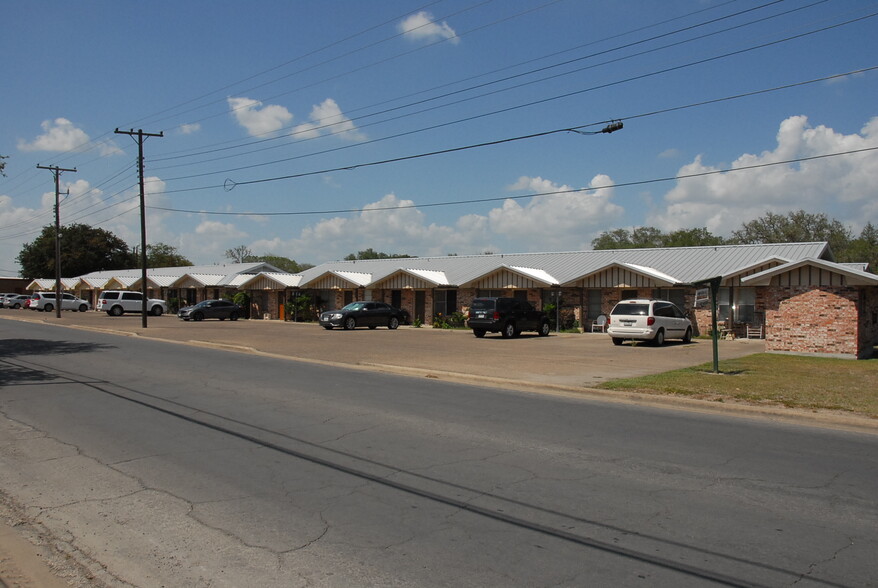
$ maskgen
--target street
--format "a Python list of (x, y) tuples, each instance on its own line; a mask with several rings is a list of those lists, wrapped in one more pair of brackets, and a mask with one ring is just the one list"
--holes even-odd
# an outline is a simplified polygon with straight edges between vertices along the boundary
[(544, 395), (392, 375), (18, 321), (3, 321), (0, 351), (0, 492), (52, 535), (94, 565), (95, 584), (145, 586), (767, 586), (865, 586), (874, 584), (874, 555), (878, 550), (878, 436), (600, 401), (584, 397)]

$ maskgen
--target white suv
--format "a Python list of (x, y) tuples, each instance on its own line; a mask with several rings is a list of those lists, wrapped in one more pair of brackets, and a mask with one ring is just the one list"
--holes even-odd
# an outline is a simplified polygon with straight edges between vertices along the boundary
[[(112, 316), (120, 316), (125, 313), (141, 313), (143, 309), (143, 300), (142, 293), (138, 291), (102, 291), (98, 299), (97, 308), (98, 311), (103, 311)], [(154, 316), (159, 316), (168, 311), (167, 306), (164, 300), (158, 299), (147, 299), (147, 313)]]
[(610, 315), (606, 332), (611, 336), (614, 345), (621, 345), (625, 339), (647, 340), (661, 346), (667, 338), (681, 339), (686, 343), (690, 343), (692, 336), (692, 323), (678, 307), (669, 301), (645, 299), (632, 299), (619, 302), (613, 309)]
[[(28, 308), (40, 311), (52, 312), (56, 307), (56, 292), (36, 292), (31, 295), (30, 303)], [(61, 310), (68, 310), (85, 312), (90, 309), (90, 304), (85, 300), (76, 297), (68, 293), (62, 293), (62, 299)]]

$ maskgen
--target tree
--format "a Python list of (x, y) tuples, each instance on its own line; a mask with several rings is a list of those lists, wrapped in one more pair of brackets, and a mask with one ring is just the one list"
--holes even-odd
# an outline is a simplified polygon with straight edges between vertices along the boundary
[(306, 263), (302, 264), (296, 262), (296, 261), (286, 257), (276, 255), (269, 253), (255, 258), (255, 261), (257, 261), (270, 264), (286, 272), (296, 274), (315, 266)]
[(682, 229), (667, 234), (654, 227), (639, 227), (630, 232), (625, 229), (617, 229), (603, 233), (592, 241), (592, 248), (597, 250), (641, 248), (676, 247), (719, 245), (725, 242), (724, 238), (713, 235), (706, 228), (690, 229)]
[(6, 162), (2, 160), (4, 160), (8, 158), (8, 156), (6, 156), (0, 155), (0, 176), (6, 177), (6, 174), (5, 172)]
[(878, 273), (878, 229), (870, 222), (866, 224), (858, 238), (851, 241), (848, 247), (839, 252), (836, 256), (839, 262), (864, 262), (868, 263), (868, 271), (874, 273)]
[(415, 257), (407, 254), (389, 254), (381, 252), (376, 252), (371, 248), (360, 251), (356, 254), (352, 253), (344, 257), (344, 260), (364, 260), (379, 259), (402, 258), (408, 258)]
[[(192, 262), (180, 253), (176, 247), (163, 243), (157, 243), (153, 245), (147, 245), (147, 264), (149, 268), (166, 267), (174, 267), (193, 266)], [(136, 260), (137, 267), (140, 267), (140, 259)]]
[(831, 219), (825, 214), (814, 214), (799, 210), (782, 215), (769, 212), (765, 216), (744, 224), (741, 229), (732, 233), (732, 242), (741, 244), (803, 242), (827, 241), (835, 255), (843, 252), (849, 245), (852, 239), (852, 232), (838, 220)]
[(225, 257), (236, 263), (250, 263), (256, 261), (256, 259), (252, 252), (249, 248), (242, 244), (225, 252)]
[[(127, 244), (115, 235), (102, 229), (80, 224), (72, 224), (61, 228), (61, 277), (74, 277), (96, 271), (126, 269), (131, 267), (133, 260), (131, 252)], [(21, 276), (30, 278), (51, 277), (55, 276), (55, 231), (53, 224), (43, 228), (41, 233), (34, 241), (23, 246), (17, 258), (21, 268)]]

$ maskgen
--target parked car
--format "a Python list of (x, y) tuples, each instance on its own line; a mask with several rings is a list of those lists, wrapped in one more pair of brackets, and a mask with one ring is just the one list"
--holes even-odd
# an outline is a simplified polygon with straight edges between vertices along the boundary
[(487, 332), (500, 333), (505, 338), (517, 337), (523, 331), (535, 331), (541, 336), (547, 336), (551, 330), (549, 320), (545, 312), (535, 309), (533, 305), (527, 301), (509, 297), (483, 297), (474, 299), (468, 313), (467, 326), (473, 330), (473, 334), (479, 338), (484, 337)]
[(353, 329), (359, 326), (363, 326), (373, 329), (383, 325), (392, 330), (397, 329), (399, 325), (405, 323), (407, 315), (403, 310), (382, 302), (368, 301), (357, 301), (349, 304), (340, 309), (327, 311), (320, 314), (319, 324), (328, 330), (337, 327), (342, 327), (347, 330)]
[[(141, 292), (137, 291), (128, 291), (109, 290), (101, 292), (97, 305), (97, 310), (106, 312), (112, 316), (120, 316), (125, 313), (141, 313), (143, 306), (143, 297)], [(147, 299), (147, 313), (154, 316), (159, 316), (168, 311), (167, 305), (165, 301), (160, 299)]]
[[(30, 297), (28, 308), (33, 310), (51, 312), (55, 310), (57, 305), (55, 292), (34, 292)], [(90, 309), (90, 302), (76, 297), (68, 293), (62, 293), (62, 297), (61, 310), (79, 311), (84, 312)]]
[(30, 295), (13, 295), (13, 296), (4, 298), (2, 302), (3, 307), (7, 308), (18, 309), (25, 307), (26, 303), (30, 299)]
[(188, 306), (180, 309), (177, 314), (178, 318), (186, 321), (190, 320), (199, 321), (211, 318), (222, 320), (228, 319), (234, 321), (244, 314), (240, 306), (229, 301), (223, 300), (205, 300), (192, 306)]
[(646, 340), (661, 346), (666, 339), (681, 339), (687, 343), (691, 341), (693, 332), (691, 322), (676, 305), (668, 301), (649, 299), (633, 299), (620, 301), (611, 312), (606, 330), (615, 345), (621, 345), (624, 340)]

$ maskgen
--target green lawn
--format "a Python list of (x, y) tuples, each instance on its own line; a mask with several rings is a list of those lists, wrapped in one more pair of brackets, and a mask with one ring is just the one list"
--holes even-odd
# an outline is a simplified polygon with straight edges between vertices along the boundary
[(719, 361), (720, 374), (714, 374), (712, 363), (645, 377), (616, 380), (604, 383), (599, 388), (655, 394), (668, 394), (715, 401), (731, 400), (764, 405), (780, 405), (794, 408), (840, 410), (878, 418), (878, 352), (871, 360), (850, 360), (770, 354), (756, 354), (738, 359)]

